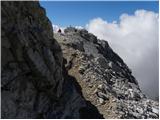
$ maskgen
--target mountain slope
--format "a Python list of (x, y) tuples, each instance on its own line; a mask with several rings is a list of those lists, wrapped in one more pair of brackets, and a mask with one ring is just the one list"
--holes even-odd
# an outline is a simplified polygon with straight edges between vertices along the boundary
[(113, 51), (110, 47), (106, 41), (100, 40), (93, 35), (89, 33), (85, 30), (78, 30), (74, 28), (70, 27), (64, 30), (64, 34), (57, 33), (54, 36), (61, 46), (63, 53), (63, 55), (66, 60), (66, 68), (71, 76), (74, 76), (82, 89), (82, 94), (86, 100), (91, 101), (92, 104), (97, 107), (100, 113), (106, 118), (158, 118), (158, 103), (154, 101), (147, 99), (140, 89), (136, 80), (132, 75), (131, 71), (119, 56), (115, 53)]
[(158, 118), (158, 103), (154, 101), (147, 99), (140, 90), (137, 82), (124, 62), (109, 46), (107, 42), (99, 40), (93, 35), (84, 30), (78, 30), (74, 28), (69, 28), (65, 30), (65, 34), (53, 34), (52, 26), (50, 21), (46, 16), (45, 10), (40, 6), (38, 1), (27, 2), (21, 1), (22, 2), (14, 1), (1, 1), (1, 7), (2, 14), (1, 19), (1, 44), (2, 51), (1, 64), (1, 117), (4, 118), (78, 118)]

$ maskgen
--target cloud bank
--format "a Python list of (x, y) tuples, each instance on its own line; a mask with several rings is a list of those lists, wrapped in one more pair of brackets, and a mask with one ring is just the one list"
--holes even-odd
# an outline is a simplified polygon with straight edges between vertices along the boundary
[(159, 89), (159, 72), (158, 47), (159, 33), (158, 29), (159, 23), (158, 14), (150, 11), (142, 10), (139, 10), (135, 11), (134, 15), (122, 14), (119, 19), (119, 22), (115, 21), (114, 20), (111, 24), (101, 18), (97, 18), (93, 19), (86, 25), (86, 29), (90, 32), (96, 35), (98, 38), (103, 39), (108, 41), (110, 45), (116, 53), (118, 53), (132, 70), (134, 76), (135, 76), (139, 83), (142, 90), (143, 91), (150, 97), (154, 98), (158, 96), (159, 92), (158, 87)]

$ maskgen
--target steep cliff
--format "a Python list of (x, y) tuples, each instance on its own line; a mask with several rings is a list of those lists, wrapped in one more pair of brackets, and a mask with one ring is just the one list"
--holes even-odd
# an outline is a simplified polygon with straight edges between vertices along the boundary
[(63, 66), (63, 58), (61, 49), (58, 43), (53, 37), (53, 33), (52, 26), (50, 22), (46, 16), (45, 10), (40, 6), (38, 2), (13, 2), (3, 1), (1, 10), (2, 11), (1, 22), (2, 26), (1, 33), (2, 52), (1, 85), (1, 96), (2, 118), (80, 118), (79, 110), (86, 105), (85, 101), (78, 91), (76, 90), (75, 83), (72, 82), (73, 78), (69, 76), (67, 72)]
[(45, 10), (40, 6), (38, 2), (13, 2), (3, 1), (1, 4), (1, 49), (2, 53), (1, 62), (1, 117), (4, 118), (159, 118), (158, 109), (158, 103), (146, 98), (141, 91), (136, 80), (132, 75), (130, 70), (120, 57), (112, 50), (106, 41), (99, 40), (93, 35), (84, 30), (78, 30), (72, 27), (65, 29), (65, 34), (58, 33), (53, 35), (52, 25), (46, 16)]

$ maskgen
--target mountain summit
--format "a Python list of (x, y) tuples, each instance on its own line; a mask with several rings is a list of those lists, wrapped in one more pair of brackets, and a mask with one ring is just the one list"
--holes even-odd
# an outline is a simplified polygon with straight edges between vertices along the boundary
[(148, 99), (142, 92), (139, 87), (137, 80), (132, 75), (131, 71), (120, 57), (114, 52), (106, 41), (97, 39), (98, 38), (84, 29), (80, 30), (70, 27), (66, 28), (63, 33), (57, 33), (53, 34), (52, 26), (50, 21), (46, 16), (45, 10), (41, 7), (37, 1), (23, 2), (2, 1), (2, 12), (2, 56), (1, 83), (1, 114), (2, 118), (159, 118), (159, 113), (158, 102)]

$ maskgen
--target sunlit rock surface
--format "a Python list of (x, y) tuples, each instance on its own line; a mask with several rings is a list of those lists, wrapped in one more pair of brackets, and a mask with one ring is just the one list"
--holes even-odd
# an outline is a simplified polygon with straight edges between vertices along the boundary
[(144, 95), (140, 89), (136, 79), (132, 75), (131, 71), (123, 61), (110, 47), (106, 41), (97, 39), (97, 37), (89, 33), (85, 30), (79, 30), (72, 27), (69, 27), (64, 30), (64, 33), (58, 33), (54, 35), (55, 39), (60, 43), (63, 53), (63, 55), (66, 60), (65, 66), (71, 76), (74, 76), (81, 87), (83, 96), (86, 100), (91, 101), (92, 104), (97, 107), (100, 113), (105, 118), (158, 118), (159, 116), (158, 112), (159, 110), (158, 106), (158, 102), (149, 99)]
[(110, 47), (106, 41), (98, 40), (97, 37), (89, 33), (85, 30), (80, 30), (70, 27), (64, 30), (64, 33), (57, 33), (53, 35), (52, 25), (46, 16), (45, 10), (40, 6), (38, 2), (13, 2), (3, 1), (1, 4), (1, 10), (2, 14), (1, 19), (1, 48), (2, 52), (1, 63), (1, 117), (4, 118), (158, 118), (159, 116), (158, 102), (147, 99), (139, 88), (137, 81), (132, 75), (131, 71), (123, 61)]

